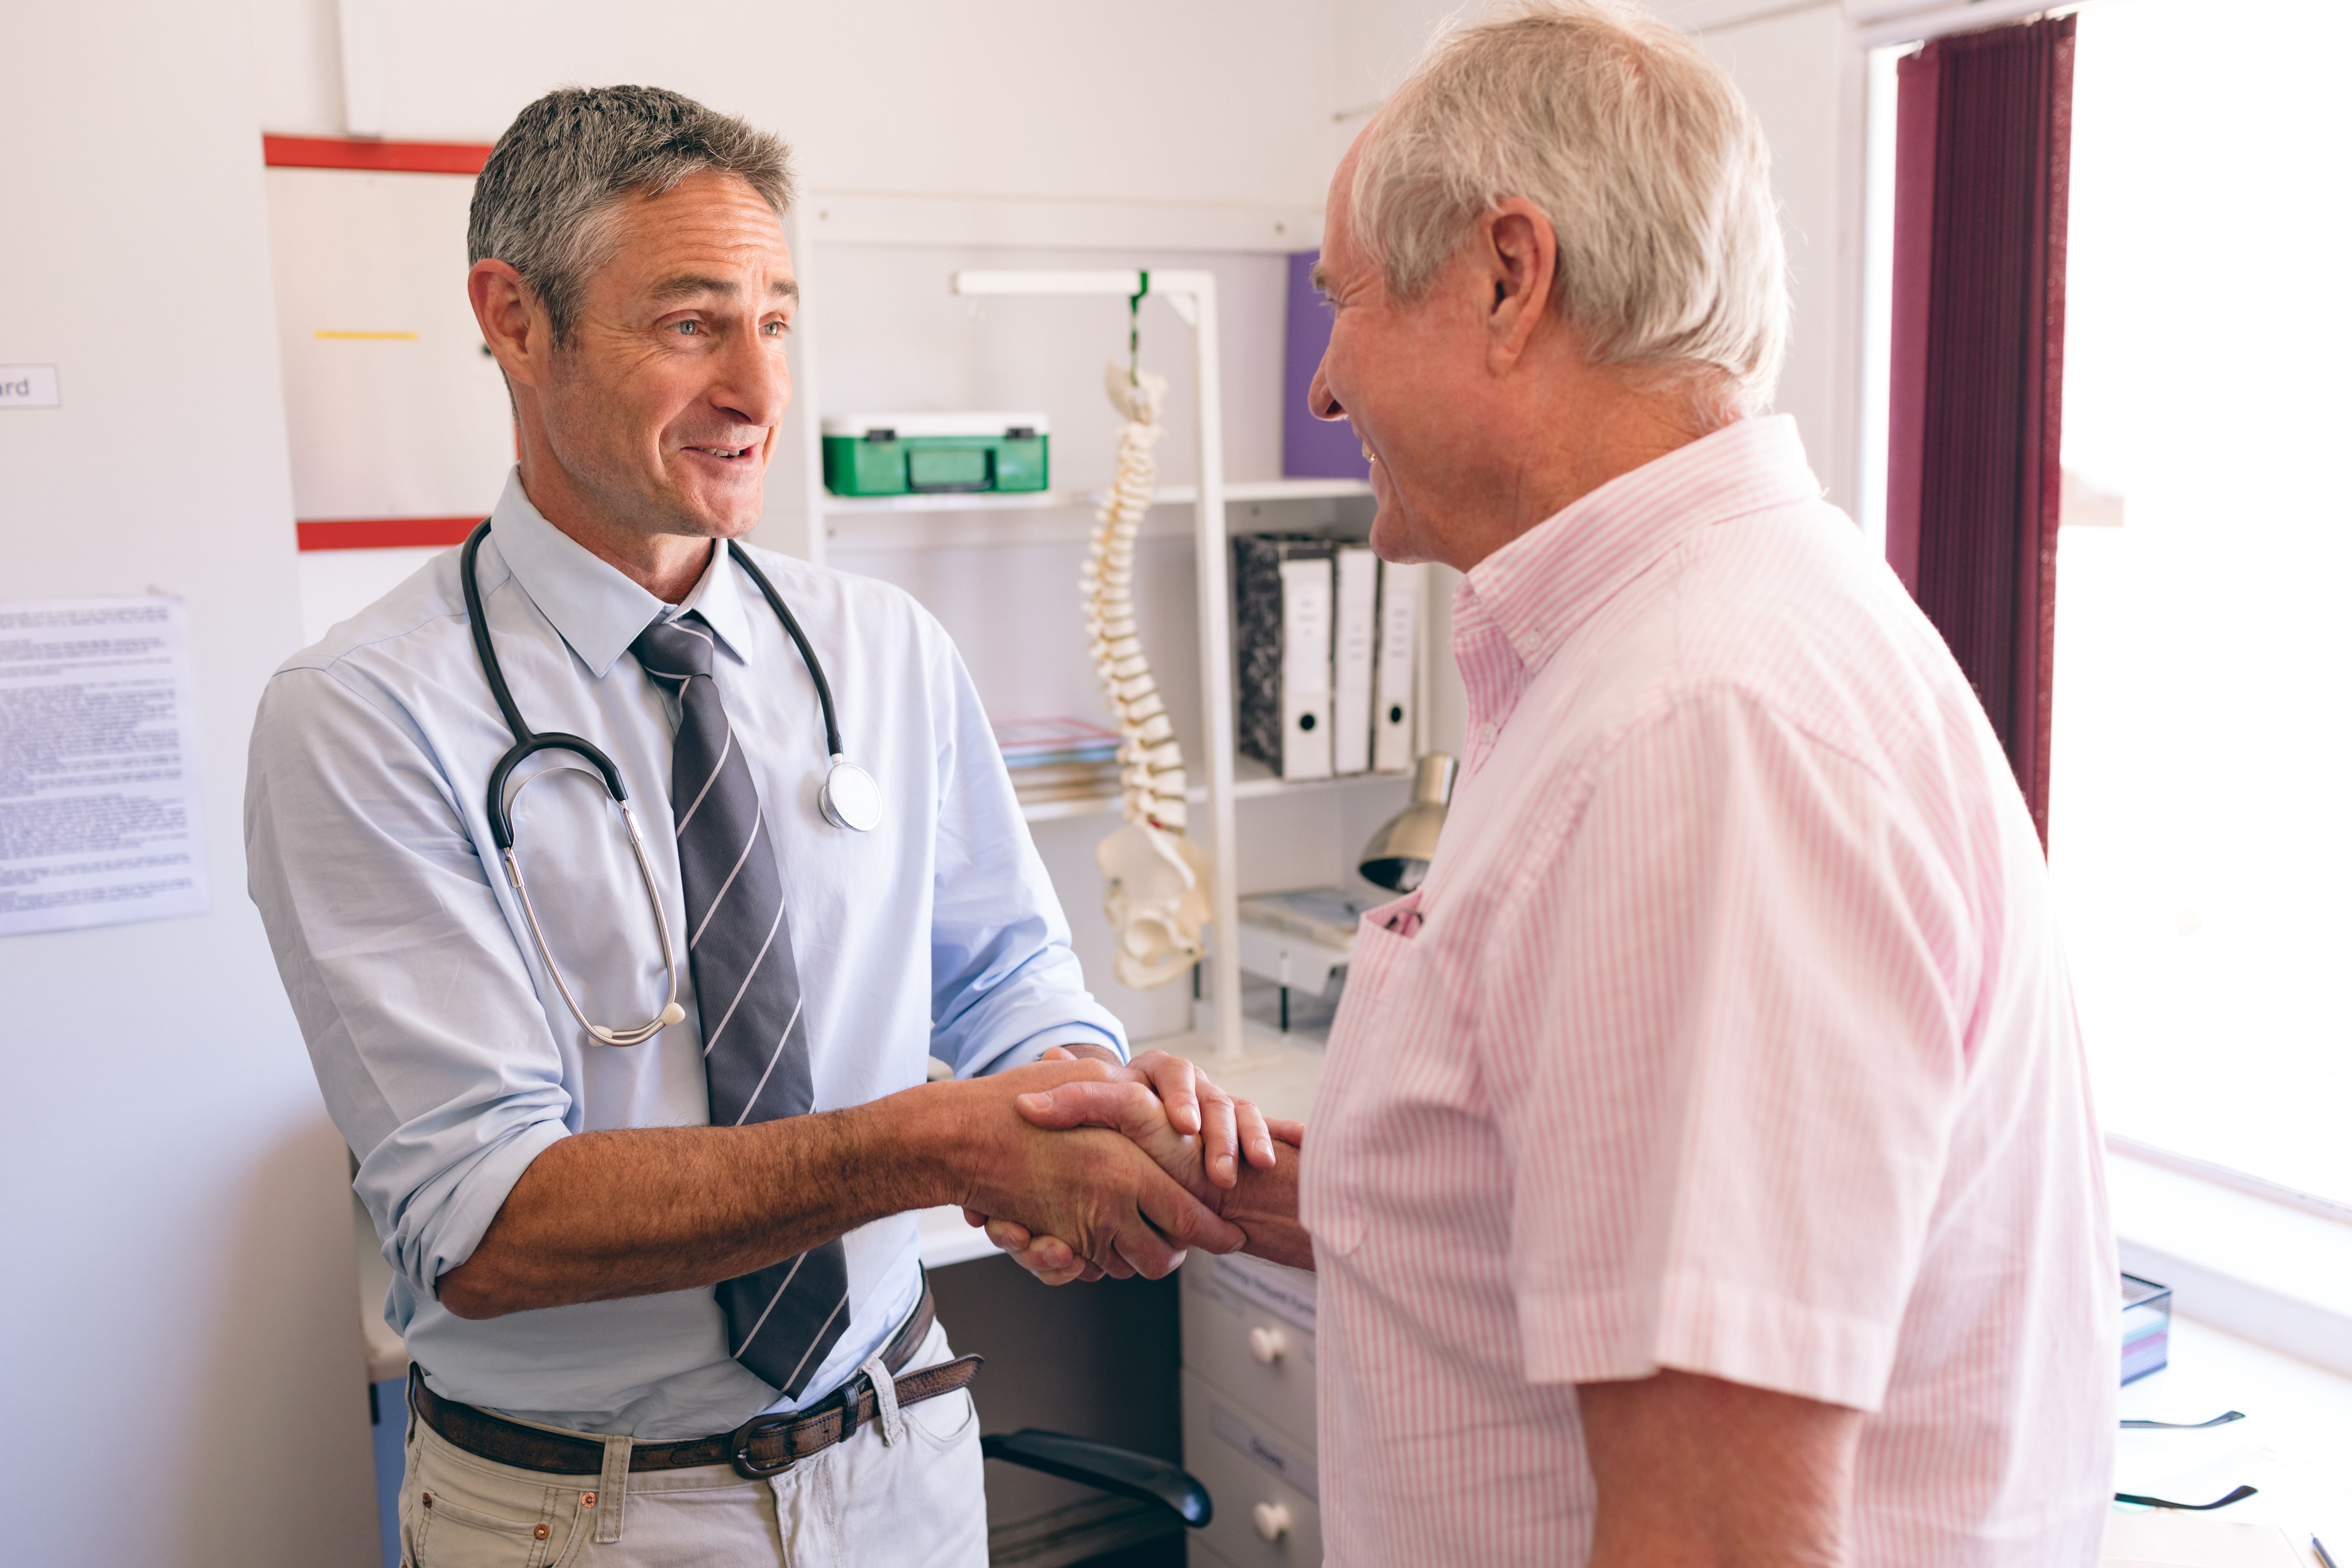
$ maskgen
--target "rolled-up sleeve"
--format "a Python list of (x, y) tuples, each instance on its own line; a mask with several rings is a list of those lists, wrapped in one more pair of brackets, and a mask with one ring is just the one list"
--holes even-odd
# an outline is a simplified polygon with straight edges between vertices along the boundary
[(1052, 1044), (1094, 1040), (1126, 1058), (1125, 1034), (1117, 1018), (1087, 992), (1063, 910), (1026, 827), (981, 703), (962, 663), (942, 635), (932, 690), (951, 696), (943, 716), (939, 764), (941, 801), (934, 886), (931, 953), (933, 1055), (967, 1078), (1032, 1061)]
[(574, 1101), (537, 994), (475, 847), (421, 736), (400, 707), (357, 673), (299, 666), (278, 673), (264, 693), (251, 742), (245, 816), (249, 886), (332, 1118), (360, 1161), (354, 1187), (374, 1221), (388, 1262), (411, 1291), (431, 1297), (438, 1276), (467, 1259), (525, 1167), (571, 1128)]

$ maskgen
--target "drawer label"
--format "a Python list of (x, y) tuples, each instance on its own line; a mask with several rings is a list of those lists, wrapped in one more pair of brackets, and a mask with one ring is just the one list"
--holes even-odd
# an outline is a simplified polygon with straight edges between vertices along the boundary
[(1260, 1435), (1223, 1405), (1212, 1403), (1212, 1426), (1216, 1436), (1310, 1500), (1319, 1501), (1314, 1464), (1284, 1443)]
[(1196, 1251), (1192, 1257), (1205, 1265), (1206, 1283), (1219, 1287), (1310, 1333), (1316, 1329), (1317, 1302), (1314, 1275), (1236, 1254), (1221, 1256)]

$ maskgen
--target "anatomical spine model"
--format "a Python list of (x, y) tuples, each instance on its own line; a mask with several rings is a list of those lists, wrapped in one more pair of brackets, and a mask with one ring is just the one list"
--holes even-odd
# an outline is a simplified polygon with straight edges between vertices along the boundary
[(1132, 591), (1138, 531), (1153, 490), (1165, 379), (1113, 362), (1107, 372), (1106, 389), (1123, 419), (1113, 482), (1099, 509), (1081, 583), (1092, 660), (1120, 726), (1123, 826), (1098, 845), (1095, 857), (1106, 881), (1105, 907), (1116, 936), (1115, 971), (1122, 984), (1138, 988), (1160, 985), (1187, 972), (1203, 954), (1201, 932), (1210, 914), (1208, 858), (1185, 835), (1185, 775), (1181, 750), (1139, 644)]

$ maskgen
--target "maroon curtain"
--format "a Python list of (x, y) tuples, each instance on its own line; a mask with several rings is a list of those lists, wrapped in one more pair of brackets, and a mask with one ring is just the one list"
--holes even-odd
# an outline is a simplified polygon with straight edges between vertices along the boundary
[(2074, 22), (2071, 16), (1933, 40), (1898, 66), (1887, 523), (1887, 556), (1969, 675), (2006, 751), (2046, 846), (2054, 556), (2058, 524), (2066, 222)]

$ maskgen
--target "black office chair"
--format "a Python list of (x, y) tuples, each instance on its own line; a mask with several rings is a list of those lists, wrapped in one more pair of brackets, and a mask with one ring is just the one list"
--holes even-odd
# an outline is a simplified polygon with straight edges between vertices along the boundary
[(1213, 1503), (1201, 1482), (1176, 1465), (1137, 1452), (1071, 1436), (1029, 1428), (1008, 1434), (982, 1436), (982, 1456), (1075, 1481), (1110, 1493), (1165, 1506), (1189, 1528), (1199, 1529), (1211, 1522)]

